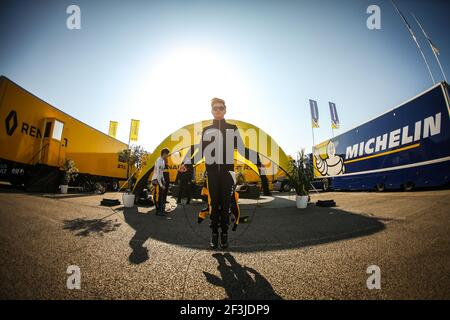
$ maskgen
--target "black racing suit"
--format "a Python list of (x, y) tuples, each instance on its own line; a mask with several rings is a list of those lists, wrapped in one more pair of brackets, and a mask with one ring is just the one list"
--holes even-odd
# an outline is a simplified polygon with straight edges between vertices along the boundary
[(236, 125), (228, 123), (224, 120), (213, 120), (213, 124), (203, 129), (201, 142), (202, 154), (205, 159), (206, 170), (207, 174), (207, 185), (210, 197), (211, 219), (211, 227), (213, 233), (218, 233), (219, 225), (223, 234), (227, 233), (229, 224), (229, 213), (231, 198), (234, 193), (235, 182), (234, 163), (234, 150), (236, 149), (248, 159), (248, 149), (245, 148), (243, 142)]

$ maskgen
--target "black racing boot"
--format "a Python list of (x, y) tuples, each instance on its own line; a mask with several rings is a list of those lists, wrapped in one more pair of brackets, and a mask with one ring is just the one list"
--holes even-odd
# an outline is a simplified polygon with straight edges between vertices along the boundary
[(218, 247), (219, 237), (218, 233), (212, 233), (210, 245), (211, 249), (217, 249)]
[(226, 233), (221, 233), (221, 238), (220, 236), (221, 244), (221, 248), (225, 249), (228, 248), (228, 234)]

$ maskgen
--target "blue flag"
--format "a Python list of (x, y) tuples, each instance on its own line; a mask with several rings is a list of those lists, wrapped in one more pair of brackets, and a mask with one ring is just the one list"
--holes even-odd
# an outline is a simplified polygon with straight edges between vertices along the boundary
[(319, 115), (317, 103), (315, 100), (311, 100), (310, 98), (309, 103), (310, 101), (310, 106), (312, 123), (312, 127), (315, 128), (319, 128)]
[(330, 113), (331, 117), (331, 124), (333, 129), (338, 129), (340, 125), (339, 118), (337, 112), (337, 111), (335, 103), (331, 102), (329, 102)]

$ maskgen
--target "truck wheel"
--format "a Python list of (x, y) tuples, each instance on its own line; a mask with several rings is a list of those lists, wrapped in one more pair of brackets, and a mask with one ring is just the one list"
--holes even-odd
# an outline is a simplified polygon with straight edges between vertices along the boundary
[(93, 183), (90, 181), (86, 179), (87, 180), (85, 180), (81, 183), (82, 191), (86, 193), (88, 192), (92, 192), (93, 190)]
[(375, 187), (378, 192), (382, 192), (385, 191), (385, 185), (382, 183), (378, 183)]
[(402, 188), (404, 192), (405, 191), (408, 192), (413, 190), (414, 188), (414, 183), (412, 182), (405, 182), (407, 183), (403, 184)]
[(323, 179), (322, 182), (322, 189), (324, 192), (329, 191), (329, 180), (327, 179)]
[(117, 191), (119, 188), (119, 182), (117, 180), (113, 180), (111, 183), (111, 188), (113, 191)]
[(106, 183), (104, 182), (96, 182), (94, 185), (94, 192), (97, 193), (102, 194), (106, 192)]

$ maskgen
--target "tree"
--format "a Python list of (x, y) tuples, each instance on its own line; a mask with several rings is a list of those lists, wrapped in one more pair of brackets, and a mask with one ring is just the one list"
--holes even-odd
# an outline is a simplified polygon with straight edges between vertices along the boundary
[(145, 159), (148, 153), (142, 146), (138, 145), (132, 145), (131, 148), (125, 149), (120, 152), (119, 153), (119, 161), (125, 163), (127, 163), (127, 179), (129, 178), (130, 174), (130, 167), (134, 167), (135, 169), (133, 173), (133, 174), (139, 170), (144, 164)]

